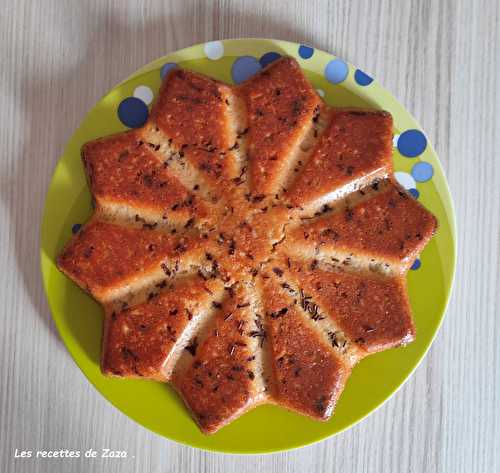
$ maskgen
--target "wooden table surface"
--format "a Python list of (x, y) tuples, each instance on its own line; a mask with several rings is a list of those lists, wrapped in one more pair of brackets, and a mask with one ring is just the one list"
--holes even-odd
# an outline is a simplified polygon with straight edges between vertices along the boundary
[[(122, 1), (0, 0), (0, 145), (1, 246), (0, 251), (0, 373), (0, 471), (5, 472), (270, 472), (500, 472), (500, 296), (499, 259), (500, 231), (500, 91), (500, 4), (499, 0), (395, 1), (277, 1)], [(429, 354), (404, 387), (381, 408), (349, 431), (309, 447), (287, 453), (247, 457), (207, 453), (173, 443), (142, 428), (115, 409), (90, 385), (70, 357), (54, 328), (42, 288), (39, 266), (39, 227), (44, 198), (55, 163), (64, 145), (88, 109), (116, 83), (147, 62), (176, 49), (213, 39), (251, 36), (276, 38), (310, 44), (341, 56), (376, 77), (420, 122), (439, 153), (454, 197), (458, 226), (458, 264), (454, 289), (445, 321)], [(55, 460), (14, 459), (15, 449), (84, 449), (92, 447), (127, 450), (131, 459)]]

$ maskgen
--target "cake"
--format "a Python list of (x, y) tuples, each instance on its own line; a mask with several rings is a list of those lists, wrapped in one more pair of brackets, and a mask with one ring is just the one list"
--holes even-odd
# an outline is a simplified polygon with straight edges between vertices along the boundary
[(145, 126), (89, 142), (82, 147), (82, 157), (95, 207), (92, 217), (65, 246), (57, 261), (58, 268), (105, 308), (101, 368), (106, 376), (153, 379), (173, 385), (203, 432), (211, 434), (257, 405), (270, 402), (319, 420), (328, 420), (355, 364), (369, 354), (412, 342), (416, 334), (406, 289), (406, 272), (435, 232), (437, 219), (399, 185), (392, 174), (392, 115), (380, 110), (331, 108), (321, 100), (293, 58), (283, 57), (236, 87), (187, 70), (173, 69), (165, 78)]

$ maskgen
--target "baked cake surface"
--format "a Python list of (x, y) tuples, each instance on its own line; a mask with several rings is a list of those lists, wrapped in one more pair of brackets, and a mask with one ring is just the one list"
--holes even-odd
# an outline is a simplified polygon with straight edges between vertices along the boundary
[(101, 366), (104, 375), (147, 378), (170, 383), (182, 397), (202, 431), (211, 434), (258, 404), (274, 403), (319, 420), (328, 420), (355, 364), (369, 354), (411, 342), (415, 335), (404, 275), (437, 229), (437, 219), (395, 182), (392, 172), (392, 117), (385, 111), (331, 108), (322, 102), (293, 59), (282, 57), (240, 86), (230, 86), (187, 70), (175, 69), (165, 77), (147, 123), (141, 128), (89, 142), (82, 149), (82, 157), (95, 204), (94, 215), (68, 243), (57, 260), (58, 268), (103, 305), (105, 314)]

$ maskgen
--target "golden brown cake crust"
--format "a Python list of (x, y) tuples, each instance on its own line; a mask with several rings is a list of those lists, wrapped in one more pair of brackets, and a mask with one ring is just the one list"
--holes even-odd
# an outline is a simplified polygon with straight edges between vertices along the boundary
[(355, 364), (370, 353), (408, 343), (416, 336), (405, 286), (405, 272), (436, 231), (437, 219), (396, 184), (392, 176), (392, 118), (388, 112), (331, 108), (322, 102), (293, 59), (283, 57), (240, 86), (230, 86), (193, 72), (178, 69), (167, 74), (146, 124), (141, 128), (93, 141), (83, 146), (82, 155), (96, 208), (92, 217), (63, 249), (56, 263), (61, 271), (105, 306), (105, 319), (101, 367), (104, 374), (121, 377), (140, 377), (172, 382), (203, 432), (213, 433), (258, 404), (273, 403), (322, 421), (330, 417)]
[(381, 111), (359, 110), (350, 109), (344, 110), (340, 109), (332, 112), (329, 125), (302, 171), (288, 192), (288, 197), (294, 205), (303, 206), (333, 191), (350, 184), (354, 184), (362, 178), (368, 177), (372, 179), (386, 177), (392, 170), (392, 117), (389, 113)]
[(185, 221), (195, 215), (199, 217), (206, 214), (206, 207), (193, 193), (188, 191), (153, 152), (156, 146), (146, 142), (141, 133), (134, 130), (129, 132), (88, 142), (82, 149), (82, 157), (86, 170), (91, 190), (98, 205), (114, 205), (119, 204), (153, 212), (163, 220)]
[(306, 128), (319, 113), (321, 101), (310, 84), (303, 75), (297, 63), (292, 58), (282, 58), (253, 78), (245, 82), (238, 91), (244, 99), (248, 114), (248, 124), (249, 128), (248, 139), (249, 171), (252, 188), (255, 194), (264, 194), (277, 192), (281, 174), (286, 167), (291, 148), (300, 140)]
[(367, 351), (374, 352), (409, 343), (414, 339), (415, 329), (411, 316), (409, 303), (406, 293), (405, 281), (400, 277), (386, 277), (349, 272), (337, 269), (328, 271), (319, 269), (311, 269), (312, 266), (293, 262), (291, 272), (295, 279), (300, 282), (302, 290), (301, 299), (308, 298), (308, 304), (317, 304), (344, 334), (351, 341)]
[(103, 350), (102, 369), (105, 374), (133, 377), (135, 376), (167, 381), (168, 375), (164, 370), (165, 364), (175, 345), (189, 324), (194, 324), (202, 311), (213, 301), (213, 294), (221, 283), (217, 281), (204, 281), (197, 276), (176, 285), (165, 279), (158, 283), (147, 295), (147, 301), (131, 307), (125, 306), (122, 311), (113, 310), (106, 318), (105, 337), (103, 341)]
[(146, 273), (163, 268), (168, 272), (167, 266), (171, 266), (172, 261), (179, 261), (188, 254), (199, 251), (201, 254), (200, 241), (186, 236), (173, 238), (170, 233), (157, 231), (151, 228), (150, 224), (142, 224), (143, 228), (128, 227), (95, 219), (93, 219), (82, 228), (68, 244), (59, 257), (57, 262), (60, 269), (99, 300), (106, 299), (107, 293), (118, 286), (123, 285), (135, 278), (143, 277)]
[(407, 270), (434, 234), (437, 227), (437, 219), (397, 184), (389, 180), (371, 184), (371, 195), (362, 191), (365, 197), (361, 202), (334, 208), (313, 222), (299, 227), (290, 232), (290, 244), (320, 248), (324, 252), (333, 251), (352, 252), (371, 260), (399, 265), (401, 270)]
[(175, 386), (188, 405), (201, 428), (206, 432), (214, 432), (243, 411), (247, 410), (258, 402), (255, 385), (255, 379), (252, 344), (249, 326), (252, 316), (249, 303), (245, 296), (245, 291), (237, 290), (223, 302), (215, 306), (216, 312), (213, 323), (208, 327), (205, 339), (194, 345), (191, 351), (193, 358), (188, 368), (174, 379)]
[(225, 124), (218, 121), (223, 111), (225, 101), (220, 89), (227, 87), (210, 78), (188, 71), (180, 69), (176, 69), (168, 75), (161, 88), (158, 100), (153, 108), (152, 117), (157, 124), (173, 141), (179, 147), (185, 145), (202, 147), (210, 144), (218, 149), (225, 149), (229, 143), (224, 139), (225, 133)]
[(320, 333), (309, 326), (305, 317), (300, 313), (300, 308), (291, 297), (287, 296), (281, 285), (272, 276), (261, 280), (265, 312), (266, 341), (270, 355), (273, 382), (271, 384), (272, 396), (275, 402), (319, 420), (328, 419), (350, 373), (350, 367), (347, 361), (342, 359)]
[(158, 100), (152, 110), (151, 119), (168, 138), (174, 147), (181, 150), (187, 160), (213, 183), (225, 178), (235, 177), (236, 165), (229, 149), (235, 144), (230, 141), (230, 133), (228, 133), (227, 98), (229, 91), (227, 86), (205, 76), (181, 69), (176, 69), (169, 74), (162, 85)]

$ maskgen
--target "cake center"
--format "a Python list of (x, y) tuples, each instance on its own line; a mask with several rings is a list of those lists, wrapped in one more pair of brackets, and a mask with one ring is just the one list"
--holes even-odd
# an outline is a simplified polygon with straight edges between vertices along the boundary
[(213, 237), (223, 269), (228, 273), (233, 280), (238, 280), (242, 278), (255, 276), (264, 263), (271, 259), (276, 248), (285, 238), (285, 228), (290, 218), (290, 211), (284, 206), (262, 200), (258, 205), (232, 206), (227, 207), (223, 217), (217, 223), (216, 230), (213, 231)]

